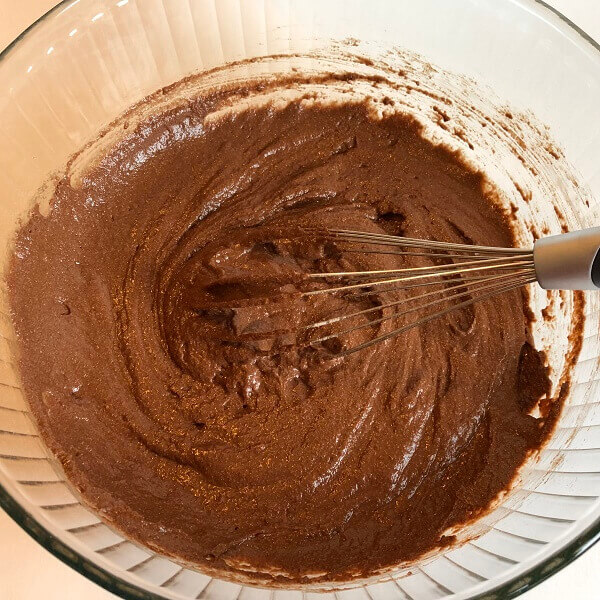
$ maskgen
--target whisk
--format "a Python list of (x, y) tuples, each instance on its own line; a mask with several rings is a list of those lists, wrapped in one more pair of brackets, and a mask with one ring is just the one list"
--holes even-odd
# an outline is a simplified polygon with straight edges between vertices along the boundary
[[(465, 309), (473, 304), (536, 282), (544, 289), (587, 290), (600, 290), (600, 227), (538, 239), (532, 248), (506, 248), (425, 240), (392, 235), (342, 229), (306, 228), (305, 232), (313, 238), (328, 240), (342, 256), (346, 252), (417, 257), (430, 264), (378, 270), (309, 273), (305, 276), (314, 289), (301, 292), (303, 299), (328, 294), (354, 300), (377, 296), (378, 302), (359, 310), (344, 310), (320, 320), (301, 325), (305, 345), (335, 345), (335, 354), (346, 355), (374, 345), (457, 310)], [(398, 325), (351, 346), (344, 343), (344, 337), (358, 331), (400, 320)], [(238, 333), (242, 336), (257, 336), (257, 329), (252, 327)], [(261, 336), (274, 335), (263, 323)], [(381, 300), (391, 293), (393, 300)], [(278, 304), (274, 295), (267, 300)]]

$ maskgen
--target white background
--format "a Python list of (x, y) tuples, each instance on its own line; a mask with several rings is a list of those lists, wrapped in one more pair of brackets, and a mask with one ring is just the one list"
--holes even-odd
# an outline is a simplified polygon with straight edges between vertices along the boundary
[[(116, 600), (115, 596), (103, 590), (63, 564), (26, 535), (4, 512), (0, 510), (0, 600)], [(600, 542), (573, 563), (534, 589), (520, 597), (524, 600), (598, 600), (600, 596)], [(55, 0), (0, 0), (0, 49), (4, 47), (25, 28), (55, 4)], [(600, 41), (600, 0), (545, 0), (559, 10), (595, 39)]]

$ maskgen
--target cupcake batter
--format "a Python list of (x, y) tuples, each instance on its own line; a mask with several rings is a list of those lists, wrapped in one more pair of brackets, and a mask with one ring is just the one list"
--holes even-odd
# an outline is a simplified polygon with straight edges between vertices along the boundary
[[(481, 515), (550, 432), (559, 404), (538, 420), (528, 412), (550, 388), (543, 359), (527, 342), (528, 323), (525, 293), (516, 291), (479, 303), (345, 358), (327, 357), (288, 338), (271, 342), (239, 335), (262, 324), (261, 308), (222, 311), (210, 303), (264, 294), (275, 280), (278, 285), (306, 272), (395, 268), (408, 264), (402, 256), (339, 252), (319, 239), (283, 241), (272, 232), (291, 231), (302, 225), (357, 229), (450, 241), (502, 246), (514, 244), (510, 227), (482, 189), (482, 178), (450, 151), (424, 140), (416, 122), (400, 114), (376, 117), (366, 103), (279, 102), (216, 112), (237, 97), (250, 97), (258, 90), (250, 85), (227, 91), (215, 91), (146, 120), (107, 151), (103, 159), (77, 183), (66, 175), (57, 185), (49, 216), (34, 212), (18, 233), (9, 276), (9, 292), (20, 349), (20, 369), (24, 388), (43, 435), (84, 500), (129, 537), (221, 576), (279, 583), (361, 578), (454, 541), (448, 531)], [(327, 294), (311, 304), (291, 297), (282, 314), (297, 325), (346, 308), (347, 301)], [(347, 342), (356, 344), (387, 330), (389, 323), (357, 332)], [(354, 310), (386, 301), (374, 296), (353, 301)]]

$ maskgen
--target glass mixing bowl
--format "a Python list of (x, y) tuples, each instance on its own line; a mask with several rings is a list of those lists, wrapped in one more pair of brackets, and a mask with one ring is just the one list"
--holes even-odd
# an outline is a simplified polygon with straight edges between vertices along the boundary
[[(548, 211), (554, 205), (571, 215), (570, 226), (592, 224), (600, 206), (600, 120), (596, 118), (600, 99), (600, 47), (558, 13), (536, 0), (388, 0), (303, 0), (65, 0), (21, 35), (0, 57), (0, 238), (5, 250), (19, 220), (31, 206), (35, 192), (76, 151), (134, 102), (188, 74), (249, 57), (307, 51), (340, 39), (355, 38), (416, 51), (437, 65), (485, 83), (500, 97), (519, 109), (529, 109), (548, 126), (587, 191), (592, 206), (586, 215), (563, 194), (560, 180), (546, 202)], [(512, 598), (543, 580), (589, 548), (600, 536), (600, 316), (598, 299), (588, 295), (583, 347), (573, 375), (572, 388), (556, 431), (536, 462), (522, 475), (517, 491), (507, 496), (489, 516), (484, 532), (459, 548), (440, 553), (383, 581), (335, 592), (344, 599), (427, 600), (442, 598)], [(312, 596), (315, 590), (266, 590), (213, 579), (126, 540), (79, 501), (37, 433), (14, 370), (13, 337), (4, 293), (0, 308), (0, 505), (38, 542), (88, 578), (126, 598), (265, 600)], [(285, 70), (289, 65), (284, 59), (271, 68)], [(557, 344), (554, 350), (559, 357), (564, 348)]]

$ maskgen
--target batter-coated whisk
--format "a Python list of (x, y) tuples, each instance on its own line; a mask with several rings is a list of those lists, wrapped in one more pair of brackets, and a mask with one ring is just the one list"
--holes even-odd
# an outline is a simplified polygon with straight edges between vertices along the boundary
[[(505, 248), (441, 242), (351, 230), (308, 228), (305, 233), (314, 239), (322, 239), (332, 243), (338, 252), (396, 255), (404, 257), (423, 257), (427, 265), (378, 270), (309, 273), (305, 276), (315, 289), (301, 292), (302, 297), (307, 298), (330, 294), (354, 300), (345, 309), (318, 321), (300, 325), (302, 343), (311, 346), (324, 345), (343, 355), (356, 352), (455, 311), (492, 297), (537, 282), (543, 289), (600, 290), (600, 227), (543, 238), (535, 242), (533, 248)], [(399, 323), (353, 345), (345, 341), (356, 332), (394, 321)], [(357, 298), (378, 297), (372, 306), (355, 310)], [(263, 324), (261, 337), (272, 334)], [(276, 305), (276, 296), (267, 299)]]

